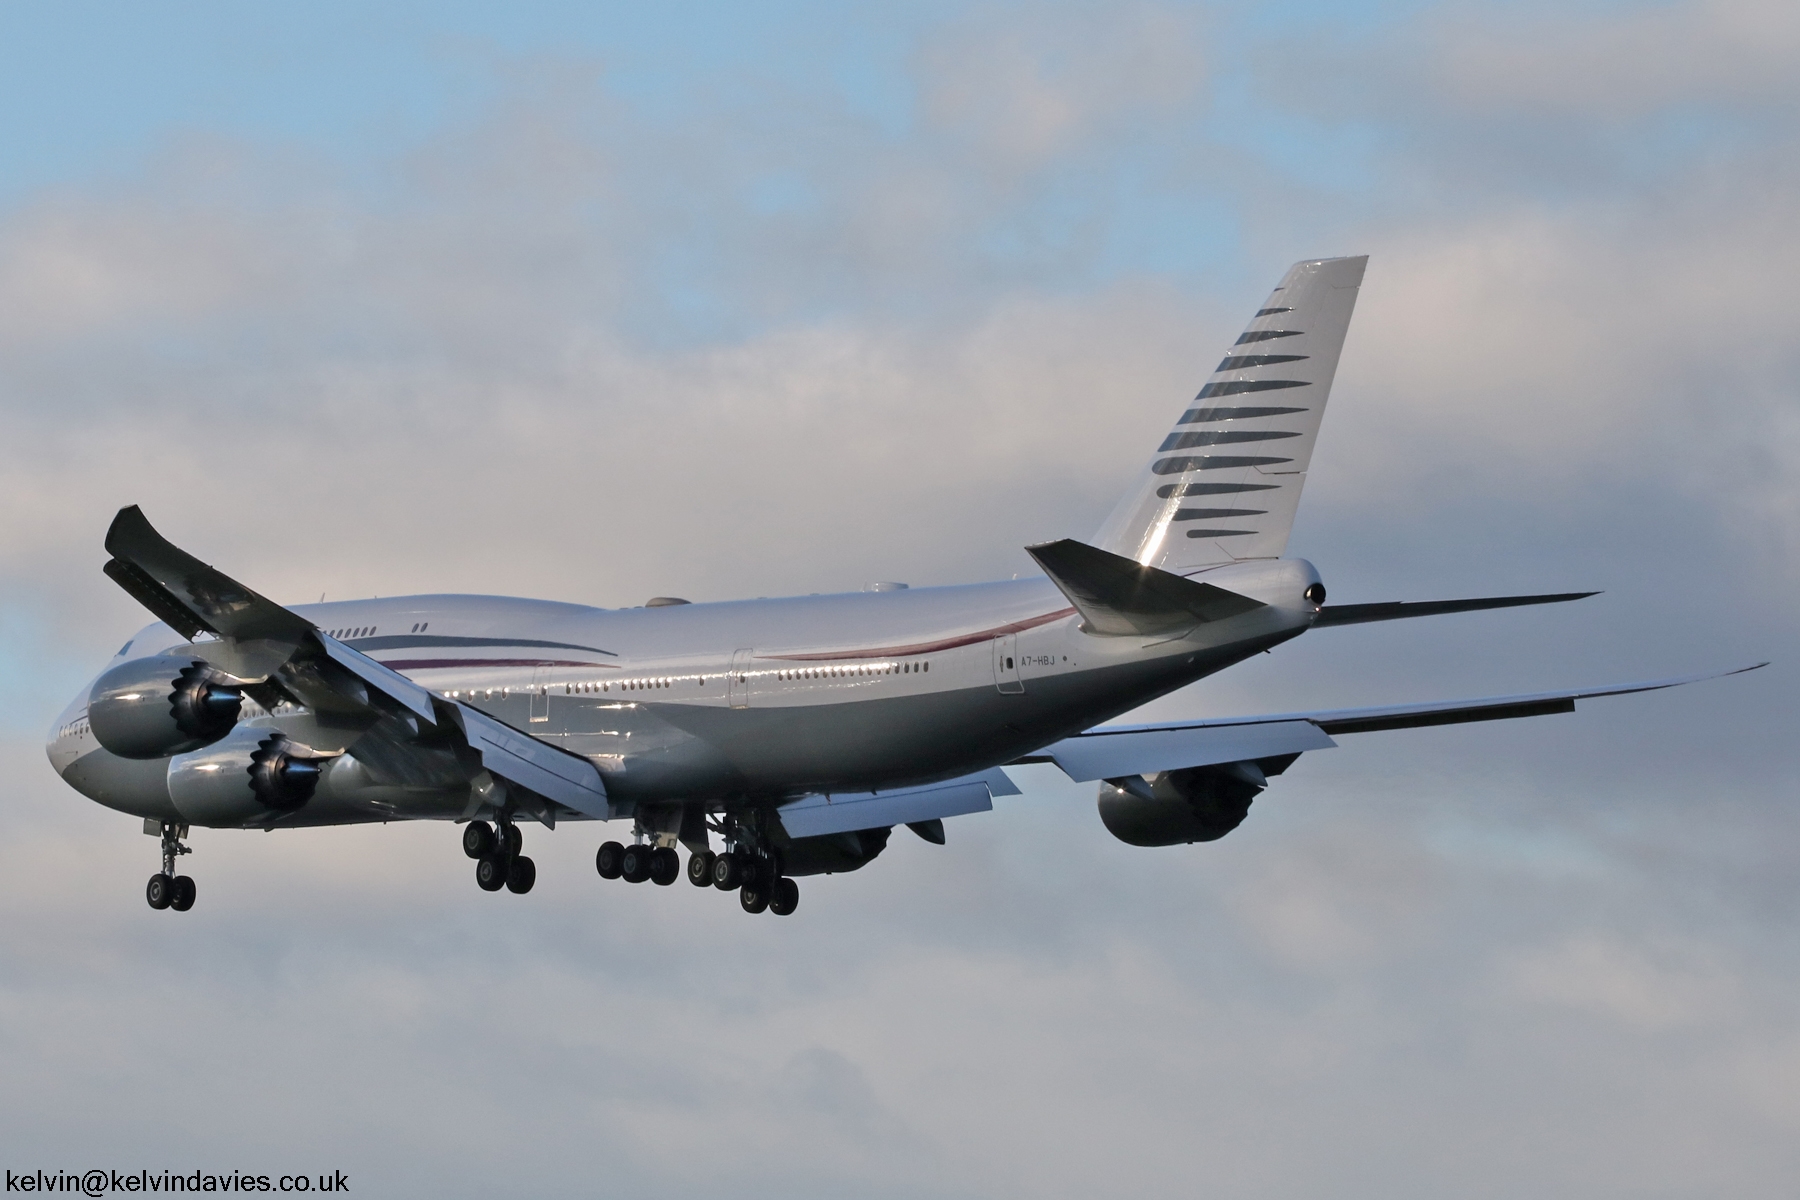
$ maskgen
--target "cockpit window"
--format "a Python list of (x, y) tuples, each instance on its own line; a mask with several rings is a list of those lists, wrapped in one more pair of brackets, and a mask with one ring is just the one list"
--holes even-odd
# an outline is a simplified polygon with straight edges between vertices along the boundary
[(115, 657), (122, 657), (128, 653), (135, 639), (132, 641), (128, 641), (121, 649)]

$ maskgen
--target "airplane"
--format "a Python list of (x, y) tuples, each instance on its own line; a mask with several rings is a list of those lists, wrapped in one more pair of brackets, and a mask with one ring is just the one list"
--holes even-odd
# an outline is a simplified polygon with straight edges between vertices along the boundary
[(537, 868), (523, 852), (523, 822), (630, 821), (631, 841), (607, 840), (595, 852), (600, 877), (668, 886), (684, 873), (693, 885), (737, 892), (745, 912), (794, 913), (800, 877), (857, 871), (882, 853), (897, 825), (942, 845), (945, 819), (990, 810), (994, 796), (1020, 795), (1004, 767), (1051, 762), (1075, 781), (1097, 784), (1099, 818), (1115, 837), (1144, 848), (1210, 842), (1236, 829), (1273, 777), (1345, 734), (1570, 712), (1581, 699), (1666, 688), (1712, 676), (1419, 705), (1121, 725), (1107, 724), (1148, 702), (1319, 627), (1578, 600), (1593, 592), (1333, 605), (1313, 564), (1283, 555), (1361, 282), (1367, 256), (1300, 261), (1269, 295), (1090, 542), (1065, 539), (1027, 547), (1042, 575), (956, 587), (878, 584), (857, 593), (701, 603), (663, 596), (624, 610), (497, 596), (433, 595), (281, 606), (168, 542), (135, 506), (120, 510), (107, 532), (105, 573), (153, 615), (57, 719), (46, 746), (54, 770), (84, 797), (141, 819), (163, 856), (145, 891), (152, 909), (190, 910), (197, 885), (177, 868), (192, 827), (266, 830), (402, 820), (455, 821), (482, 890), (530, 893)]

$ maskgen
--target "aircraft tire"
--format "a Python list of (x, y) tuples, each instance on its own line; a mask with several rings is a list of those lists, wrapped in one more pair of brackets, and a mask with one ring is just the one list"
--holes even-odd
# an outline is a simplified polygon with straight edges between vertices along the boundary
[(529, 857), (521, 855), (512, 859), (507, 871), (505, 886), (511, 892), (522, 895), (530, 892), (535, 882), (536, 874), (534, 861)]
[(728, 891), (735, 890), (742, 886), (742, 858), (734, 852), (728, 851), (717, 856), (714, 862), (712, 872), (712, 881), (718, 889)]
[(740, 888), (740, 903), (744, 911), (748, 913), (761, 913), (770, 907), (771, 899), (767, 890), (756, 885), (746, 884)]
[(652, 882), (659, 886), (667, 886), (673, 884), (683, 871), (677, 850), (669, 847), (660, 847), (651, 852), (649, 875)]
[(799, 888), (794, 880), (783, 877), (777, 879), (773, 887), (769, 905), (770, 910), (780, 917), (790, 915), (797, 909), (800, 897)]
[(196, 900), (197, 890), (194, 880), (190, 877), (183, 875), (174, 877), (170, 907), (176, 911), (185, 912), (192, 908)]
[(625, 847), (621, 860), (622, 876), (626, 882), (635, 884), (645, 882), (651, 875), (652, 848), (641, 844)]
[(751, 854), (739, 854), (740, 874), (740, 886), (755, 886), (765, 890), (768, 882), (766, 861)]
[(716, 855), (709, 850), (696, 853), (690, 855), (687, 866), (687, 875), (690, 882), (697, 887), (710, 887), (713, 883), (712, 873)]
[(504, 826), (507, 852), (509, 857), (515, 857), (522, 853), (523, 845), (522, 831), (515, 825), (510, 823)]
[(462, 844), (465, 854), (472, 859), (479, 859), (492, 852), (495, 840), (492, 828), (486, 821), (470, 821), (465, 827), (462, 834)]
[(173, 900), (174, 880), (166, 874), (160, 872), (151, 876), (146, 888), (146, 899), (152, 909), (161, 910), (170, 907)]
[(617, 879), (622, 875), (624, 846), (617, 841), (607, 841), (599, 847), (596, 854), (596, 870), (601, 877), (607, 879)]
[(509, 872), (506, 860), (497, 855), (491, 854), (477, 861), (476, 868), (476, 877), (478, 885), (484, 891), (493, 892), (499, 890), (506, 885)]

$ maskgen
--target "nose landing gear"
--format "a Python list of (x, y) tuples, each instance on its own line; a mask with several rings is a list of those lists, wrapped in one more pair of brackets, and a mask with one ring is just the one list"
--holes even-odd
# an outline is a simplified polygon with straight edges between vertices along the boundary
[(188, 833), (188, 826), (169, 822), (159, 822), (146, 821), (146, 832), (151, 832), (154, 825), (161, 838), (162, 870), (149, 879), (146, 889), (146, 899), (151, 909), (185, 911), (192, 908), (196, 898), (196, 885), (189, 876), (175, 874), (176, 858), (192, 851), (179, 840)]

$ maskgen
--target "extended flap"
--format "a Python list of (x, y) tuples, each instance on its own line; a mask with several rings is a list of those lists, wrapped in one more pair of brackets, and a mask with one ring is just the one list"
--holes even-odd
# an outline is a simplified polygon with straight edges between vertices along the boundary
[(886, 827), (992, 810), (992, 795), (1016, 795), (1021, 793), (1000, 768), (922, 787), (875, 793), (841, 793), (809, 796), (777, 810), (783, 827), (791, 838), (800, 838)]
[(483, 766), (492, 773), (583, 814), (600, 820), (611, 819), (606, 790), (597, 768), (587, 760), (529, 736), (467, 705), (455, 704), (452, 710), (470, 746), (481, 756)]
[(1305, 719), (1260, 723), (1166, 729), (1107, 731), (1103, 729), (1067, 738), (1041, 751), (1073, 779), (1081, 782), (1265, 758), (1329, 748), (1337, 744), (1319, 726)]
[(323, 633), (317, 633), (316, 638), (331, 659), (406, 707), (429, 723), (435, 725), (437, 718), (430, 691), (374, 659)]

